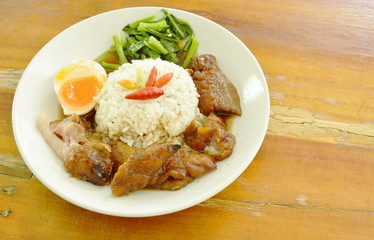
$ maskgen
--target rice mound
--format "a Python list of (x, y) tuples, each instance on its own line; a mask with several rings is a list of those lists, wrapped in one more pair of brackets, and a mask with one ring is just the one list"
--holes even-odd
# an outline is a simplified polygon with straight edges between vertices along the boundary
[[(159, 59), (153, 60), (149, 60), (135, 60), (130, 63), (125, 63), (117, 70), (109, 74), (108, 78), (100, 92), (96, 98), (97, 103), (95, 120), (97, 125), (96, 130), (105, 141), (116, 140), (121, 140), (131, 146), (141, 147), (145, 147), (157, 142), (170, 142), (176, 144), (183, 144), (183, 132), (192, 120), (200, 118), (202, 116), (198, 108), (198, 101), (199, 95), (194, 84), (192, 79), (187, 71), (176, 64)], [(136, 90), (129, 90), (119, 85), (117, 81), (125, 79), (136, 81), (136, 77), (137, 71), (142, 71), (147, 80), (150, 70), (155, 65), (158, 71), (158, 76), (171, 72), (173, 72), (173, 78), (169, 83), (162, 87), (165, 94), (155, 99), (143, 100), (128, 100), (123, 97)]]

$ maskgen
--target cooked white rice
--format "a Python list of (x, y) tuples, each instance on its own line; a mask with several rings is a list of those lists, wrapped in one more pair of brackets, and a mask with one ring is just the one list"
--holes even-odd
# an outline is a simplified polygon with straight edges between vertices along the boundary
[[(157, 142), (171, 142), (177, 144), (183, 143), (182, 133), (192, 120), (201, 116), (198, 106), (198, 94), (192, 79), (186, 70), (175, 64), (159, 59), (155, 60), (139, 60), (124, 64), (118, 70), (111, 73), (108, 78), (99, 94), (96, 98), (98, 104), (96, 108), (96, 115), (95, 120), (97, 124), (96, 131), (99, 132), (105, 141), (116, 140), (120, 139), (131, 146), (141, 147), (145, 147)], [(164, 89), (164, 94), (158, 98), (146, 100), (129, 100), (124, 98), (124, 96), (136, 90), (129, 90), (119, 85), (116, 81), (125, 79), (132, 80), (136, 80), (136, 73), (138, 68), (142, 70), (146, 80), (153, 65), (157, 67), (158, 73), (158, 77), (171, 71), (174, 74), (172, 80), (162, 88)]]

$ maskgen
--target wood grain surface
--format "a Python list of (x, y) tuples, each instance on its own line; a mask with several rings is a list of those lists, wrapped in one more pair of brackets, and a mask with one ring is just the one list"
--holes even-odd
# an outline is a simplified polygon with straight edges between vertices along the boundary
[[(215, 0), (168, 1), (162, 0), (138, 1), (41, 1), (12, 0), (0, 2), (0, 239), (116, 239), (122, 237), (132, 239), (349, 239), (374, 239), (374, 2), (370, 0), (284, 0), (259, 1), (255, 0)], [(36, 179), (21, 158), (14, 140), (11, 121), (13, 99), (17, 84), (24, 70), (35, 54), (54, 36), (73, 24), (94, 15), (111, 10), (135, 6), (155, 6), (176, 8), (189, 11), (215, 21), (229, 30), (245, 43), (258, 60), (266, 76), (271, 98), (271, 111), (268, 131), (261, 149), (251, 164), (237, 180), (217, 195), (191, 208), (175, 213), (162, 216), (145, 218), (124, 218), (102, 215), (82, 209), (55, 195)]]

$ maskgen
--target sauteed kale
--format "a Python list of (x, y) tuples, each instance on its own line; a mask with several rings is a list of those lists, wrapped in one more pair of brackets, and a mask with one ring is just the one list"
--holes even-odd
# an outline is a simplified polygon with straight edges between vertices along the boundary
[(185, 68), (189, 65), (191, 59), (195, 54), (198, 46), (198, 42), (194, 34), (192, 29), (188, 23), (176, 17), (163, 8), (162, 11), (165, 15), (157, 20), (155, 15), (147, 17), (126, 25), (122, 30), (119, 36), (113, 35), (113, 46), (96, 59), (108, 72), (115, 71), (121, 64), (134, 60), (151, 58), (153, 59), (160, 58), (178, 64)]

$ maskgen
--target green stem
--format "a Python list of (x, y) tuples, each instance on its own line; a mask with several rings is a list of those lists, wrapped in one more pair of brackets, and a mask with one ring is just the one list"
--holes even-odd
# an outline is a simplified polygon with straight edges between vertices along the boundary
[(183, 68), (187, 68), (189, 64), (191, 59), (196, 53), (198, 45), (198, 42), (194, 35), (192, 35), (191, 38), (192, 38), (191, 41), (191, 45), (190, 45), (188, 53), (182, 65)]
[(108, 63), (104, 61), (101, 61), (100, 63), (104, 68), (109, 69), (116, 70), (121, 66), (120, 64)]
[(96, 62), (100, 63), (101, 62), (105, 60), (110, 54), (116, 51), (117, 50), (113, 47), (114, 48), (111, 48), (100, 55), (96, 60)]
[(115, 44), (115, 48), (117, 52), (119, 59), (120, 64), (123, 64), (128, 62), (124, 53), (123, 48), (123, 44), (122, 46), (119, 40), (117, 35), (113, 35), (113, 39)]
[(134, 22), (129, 25), (130, 27), (134, 29), (138, 28), (138, 25), (142, 22), (148, 22), (155, 18), (156, 17), (154, 14), (153, 16), (147, 17)]

